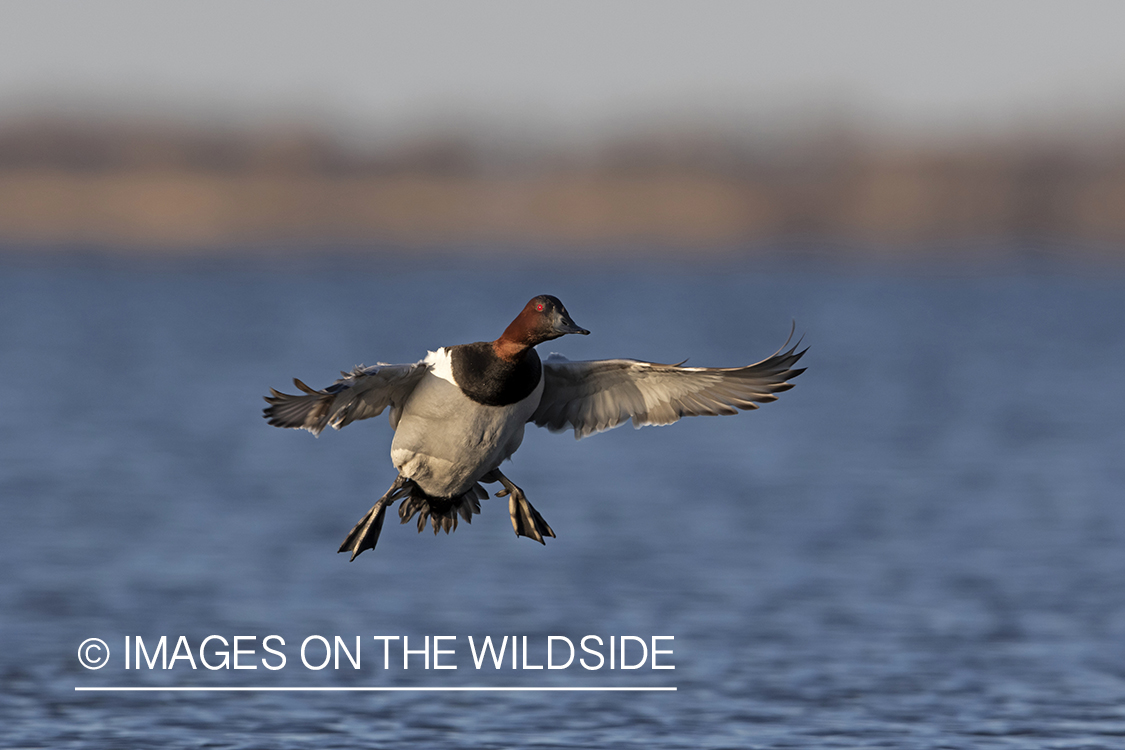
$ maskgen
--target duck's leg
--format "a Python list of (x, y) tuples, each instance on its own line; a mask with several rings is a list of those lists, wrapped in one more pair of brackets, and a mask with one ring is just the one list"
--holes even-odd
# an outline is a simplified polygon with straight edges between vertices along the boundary
[(338, 550), (338, 552), (352, 551), (350, 561), (354, 561), (357, 556), (365, 550), (375, 548), (384, 522), (386, 509), (403, 495), (408, 493), (413, 482), (400, 474), (390, 488), (352, 529)]
[(505, 489), (496, 493), (496, 497), (510, 496), (509, 501), (509, 511), (513, 527), (517, 536), (526, 536), (545, 545), (544, 536), (556, 537), (555, 533), (543, 518), (530, 503), (521, 489), (502, 473), (497, 468), (482, 477), (481, 481), (488, 482), (500, 482)]

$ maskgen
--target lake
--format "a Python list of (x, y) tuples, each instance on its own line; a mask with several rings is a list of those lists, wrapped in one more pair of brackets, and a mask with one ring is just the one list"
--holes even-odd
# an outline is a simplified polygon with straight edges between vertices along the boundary
[[(65, 266), (0, 257), (0, 497), (0, 638), (0, 743), (7, 747), (353, 748), (357, 747), (540, 748), (1113, 748), (1125, 743), (1125, 277), (1120, 269), (1023, 266), (975, 272), (948, 268), (815, 267), (734, 259), (716, 263), (591, 264), (501, 260), (379, 261), (340, 254), (305, 260), (206, 262), (71, 259)], [(416, 361), (436, 346), (495, 338), (532, 295), (554, 293), (590, 334), (542, 344), (573, 359), (624, 357), (707, 366), (737, 366), (767, 357), (786, 341), (792, 322), (809, 347), (793, 390), (755, 412), (635, 431), (627, 426), (579, 441), (532, 427), (506, 472), (558, 534), (545, 547), (512, 534), (506, 499), (486, 499), (479, 515), (447, 537), (388, 521), (377, 548), (349, 563), (335, 548), (394, 478), (385, 415), (320, 435), (269, 427), (260, 416), (269, 387), (292, 391), (291, 377), (321, 388), (357, 363)], [(75, 687), (410, 687), (395, 691), (96, 692)], [(85, 669), (76, 657), (88, 638), (101, 638), (110, 652), (105, 669)], [(473, 659), (485, 636), (509, 645), (500, 667)], [(206, 667), (231, 658), (238, 635), (242, 669)], [(173, 663), (164, 670), (155, 649), (162, 635)], [(676, 691), (575, 691), (579, 688), (676, 688)], [(416, 690), (416, 688), (537, 688), (523, 691)], [(333, 650), (341, 663), (317, 668)]]

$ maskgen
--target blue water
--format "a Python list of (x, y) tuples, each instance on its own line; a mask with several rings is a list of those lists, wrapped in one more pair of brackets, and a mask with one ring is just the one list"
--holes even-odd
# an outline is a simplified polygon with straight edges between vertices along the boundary
[[(67, 268), (0, 259), (0, 647), (0, 745), (7, 747), (353, 748), (357, 747), (820, 748), (1120, 748), (1125, 742), (1125, 280), (1120, 271), (992, 270), (988, 273), (755, 268), (754, 264), (613, 266), (476, 263), (377, 263), (339, 257), (293, 262), (178, 263), (72, 262)], [(350, 563), (334, 550), (394, 477), (388, 455), (391, 434), (383, 416), (320, 436), (271, 428), (260, 418), (261, 395), (295, 377), (322, 386), (356, 363), (415, 361), (434, 346), (494, 338), (531, 295), (558, 295), (590, 337), (568, 337), (541, 347), (574, 358), (628, 357), (721, 366), (760, 360), (783, 343), (793, 319), (811, 347), (794, 389), (755, 413), (635, 431), (627, 427), (581, 441), (532, 428), (508, 471), (559, 535), (544, 547), (512, 534), (505, 500), (488, 500), (472, 525), (440, 537), (388, 522), (377, 549)], [(466, 637), (529, 636), (529, 663), (542, 665), (548, 636), (671, 636), (673, 670), (475, 669)], [(193, 649), (211, 635), (258, 637), (248, 663), (261, 665), (263, 636), (282, 635), (288, 664), (282, 669), (124, 669), (125, 636), (185, 638)], [(676, 692), (76, 693), (82, 686), (676, 687)], [(456, 670), (426, 670), (419, 655), (403, 670), (397, 644), (388, 670), (373, 635), (409, 636), (412, 650), (427, 636), (452, 635)], [(311, 670), (300, 664), (299, 643), (309, 635), (362, 639), (362, 668)], [(77, 646), (93, 636), (110, 646), (109, 666), (93, 672), (78, 664)]]

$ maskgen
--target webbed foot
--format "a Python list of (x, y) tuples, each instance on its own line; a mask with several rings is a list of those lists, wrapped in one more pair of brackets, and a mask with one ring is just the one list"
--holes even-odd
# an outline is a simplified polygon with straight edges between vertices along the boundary
[(384, 523), (386, 509), (403, 496), (410, 493), (413, 482), (399, 474), (391, 487), (360, 520), (353, 528), (339, 548), (338, 552), (352, 551), (350, 561), (354, 561), (357, 556), (367, 549), (374, 549), (376, 545)]
[(491, 482), (500, 482), (504, 489), (496, 493), (496, 497), (509, 496), (509, 511), (514, 531), (517, 536), (525, 536), (545, 545), (544, 536), (557, 537), (549, 525), (527, 499), (523, 491), (496, 468), (493, 471), (483, 477), (480, 481)]

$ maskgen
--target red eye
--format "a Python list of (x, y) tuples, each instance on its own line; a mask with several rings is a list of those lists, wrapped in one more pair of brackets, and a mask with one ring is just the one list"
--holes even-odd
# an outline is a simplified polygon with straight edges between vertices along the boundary
[(536, 309), (538, 311), (542, 312), (544, 309), (544, 305), (540, 303), (541, 304), (537, 304)]

